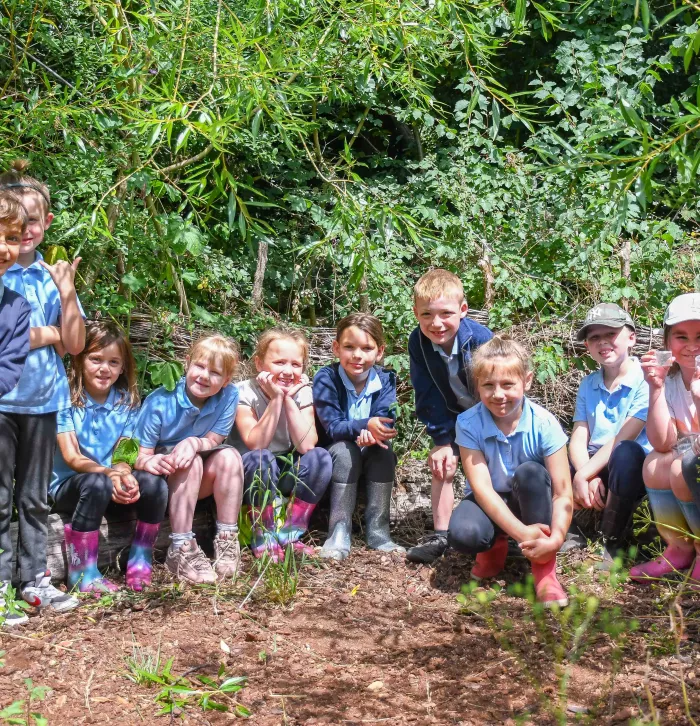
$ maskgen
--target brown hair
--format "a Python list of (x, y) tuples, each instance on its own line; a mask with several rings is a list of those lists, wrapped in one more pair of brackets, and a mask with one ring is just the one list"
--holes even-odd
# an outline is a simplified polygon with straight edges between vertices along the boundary
[(496, 366), (508, 360), (507, 369), (517, 375), (524, 380), (531, 370), (530, 356), (526, 348), (507, 335), (497, 335), (478, 348), (472, 358), (472, 375), (475, 382), (490, 374)]
[(422, 275), (416, 283), (414, 287), (414, 302), (418, 300), (425, 300), (432, 301), (442, 297), (450, 297), (455, 299), (462, 303), (465, 298), (463, 286), (459, 277), (450, 271), (440, 268), (436, 268)]
[(50, 210), (50, 192), (48, 186), (36, 179), (25, 174), (25, 172), (29, 165), (28, 161), (21, 159), (17, 159), (12, 162), (11, 169), (4, 173), (0, 174), (0, 189), (12, 191), (21, 197), (25, 194), (34, 192), (40, 195), (44, 209), (44, 213), (48, 214)]
[(383, 328), (381, 322), (376, 316), (366, 313), (352, 313), (339, 321), (336, 330), (336, 341), (340, 342), (343, 334), (349, 327), (356, 327), (367, 334), (374, 339), (378, 347), (385, 346), (385, 340)]
[(20, 199), (17, 195), (10, 191), (0, 189), (0, 223), (7, 224), (20, 224), (23, 232), (26, 228), (28, 219), (26, 211)]
[(309, 350), (309, 344), (305, 334), (302, 330), (290, 327), (285, 327), (282, 326), (269, 329), (263, 332), (258, 339), (254, 353), (254, 358), (259, 361), (263, 360), (270, 345), (276, 340), (283, 339), (292, 341), (298, 345), (302, 353), (303, 364), (304, 370), (308, 364)]
[(68, 376), (70, 385), (72, 406), (83, 407), (85, 403), (84, 374), (84, 361), (90, 353), (101, 350), (114, 343), (118, 345), (122, 357), (123, 369), (121, 374), (114, 385), (121, 395), (115, 402), (120, 405), (127, 405), (134, 408), (139, 405), (140, 399), (136, 379), (136, 366), (130, 342), (120, 327), (110, 321), (89, 322), (86, 329), (86, 340), (84, 350), (77, 355), (71, 357), (71, 364)]
[(222, 335), (217, 334), (209, 336), (201, 337), (192, 345), (188, 353), (187, 357), (190, 362), (203, 359), (212, 364), (216, 358), (220, 356), (224, 370), (224, 377), (230, 379), (234, 376), (240, 359), (238, 347), (234, 340)]
[[(663, 335), (664, 349), (669, 350), (670, 341), (670, 337), (671, 331), (674, 325), (663, 325)], [(675, 360), (669, 369), (667, 376), (674, 376), (680, 372), (680, 366)]]

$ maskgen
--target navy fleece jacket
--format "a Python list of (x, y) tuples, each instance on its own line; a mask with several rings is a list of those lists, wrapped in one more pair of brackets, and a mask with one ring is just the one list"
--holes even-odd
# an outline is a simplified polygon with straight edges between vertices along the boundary
[(29, 303), (20, 295), (3, 286), (0, 279), (0, 398), (11, 391), (17, 384), (21, 375), (29, 349), (30, 309)]
[[(437, 446), (454, 443), (456, 418), (465, 409), (458, 405), (457, 399), (450, 386), (447, 366), (433, 346), (430, 340), (416, 327), (409, 337), (410, 377), (415, 393), (416, 414)], [(458, 346), (460, 354), (460, 364), (459, 377), (472, 395), (476, 404), (478, 399), (472, 383), (470, 373), (472, 352), (493, 337), (492, 330), (468, 318), (463, 318), (458, 329)]]
[(394, 372), (386, 370), (378, 366), (373, 367), (382, 384), (381, 389), (372, 394), (370, 415), (367, 419), (357, 420), (349, 420), (346, 413), (347, 401), (347, 392), (338, 370), (340, 364), (336, 362), (319, 370), (313, 378), (313, 401), (315, 409), (319, 446), (327, 446), (336, 441), (345, 440), (354, 441), (363, 429), (366, 429), (370, 417), (387, 417), (395, 420), (395, 412), (389, 409), (396, 401), (396, 381)]

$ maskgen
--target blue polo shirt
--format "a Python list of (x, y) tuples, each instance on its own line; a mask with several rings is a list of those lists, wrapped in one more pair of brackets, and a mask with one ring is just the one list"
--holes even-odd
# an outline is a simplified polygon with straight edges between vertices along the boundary
[[(646, 422), (649, 402), (649, 388), (644, 378), (642, 369), (637, 359), (633, 357), (634, 366), (612, 392), (605, 387), (603, 370), (599, 369), (588, 375), (582, 380), (578, 391), (573, 422), (582, 421), (587, 423), (589, 432), (588, 450), (591, 455), (616, 436), (627, 419), (633, 417)], [(646, 427), (644, 427), (636, 439), (646, 452), (650, 452), (652, 448), (647, 439)]]
[[(101, 403), (95, 402), (86, 392), (84, 407), (73, 406), (59, 411), (57, 415), (57, 433), (75, 432), (82, 454), (103, 466), (107, 467), (111, 465), (113, 452), (120, 439), (132, 437), (139, 409), (118, 403), (123, 393), (112, 387), (105, 402)], [(76, 473), (64, 460), (57, 446), (54, 461), (52, 481), (49, 487), (49, 495), (54, 496), (62, 484)]]
[(350, 421), (368, 419), (370, 416), (372, 401), (372, 394), (380, 390), (382, 386), (380, 379), (374, 368), (370, 369), (364, 388), (358, 393), (355, 388), (355, 384), (351, 381), (347, 374), (340, 365), (338, 369), (339, 374), (347, 393), (347, 403), (345, 413)]
[(200, 410), (188, 398), (186, 390), (185, 377), (181, 377), (174, 391), (170, 392), (162, 387), (155, 390), (144, 400), (137, 422), (134, 436), (144, 448), (154, 449), (158, 446), (172, 446), (189, 437), (203, 437), (210, 432), (227, 437), (234, 423), (239, 394), (235, 384), (230, 384), (213, 396), (208, 398)]
[[(529, 461), (534, 461), (544, 465), (545, 458), (555, 453), (566, 445), (568, 438), (555, 417), (544, 408), (532, 402), (526, 397), (524, 401), (523, 410), (516, 429), (511, 435), (507, 436), (497, 427), (491, 414), (484, 404), (480, 403), (458, 416), (456, 426), (456, 442), (459, 446), (480, 451), (484, 454), (492, 482), (493, 487), (496, 492), (506, 493), (511, 491), (511, 478), (519, 465)], [(467, 485), (467, 493), (471, 489)]]
[[(23, 372), (16, 387), (0, 399), (0, 412), (26, 414), (44, 414), (70, 407), (70, 392), (63, 362), (52, 345), (31, 350), (27, 356)], [(16, 263), (8, 269), (3, 278), (5, 286), (25, 298), (31, 307), (30, 328), (54, 325), (60, 326), (61, 313), (60, 294), (48, 271), (39, 262), (44, 258), (37, 251), (35, 260), (27, 269)], [(81, 314), (83, 310), (78, 301)]]

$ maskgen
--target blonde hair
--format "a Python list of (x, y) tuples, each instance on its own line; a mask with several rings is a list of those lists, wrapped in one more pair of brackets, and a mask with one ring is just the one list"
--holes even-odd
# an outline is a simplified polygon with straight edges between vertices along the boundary
[(491, 374), (496, 366), (504, 366), (509, 372), (513, 372), (519, 377), (524, 380), (531, 371), (531, 364), (530, 355), (526, 348), (507, 335), (497, 335), (478, 348), (472, 356), (472, 376), (475, 382)]
[(378, 348), (385, 346), (385, 340), (383, 328), (381, 322), (376, 316), (366, 313), (352, 313), (339, 321), (336, 330), (336, 341), (340, 342), (344, 332), (351, 327), (356, 327), (363, 332), (370, 336), (375, 342)]
[(19, 224), (24, 232), (28, 221), (28, 217), (25, 209), (17, 195), (10, 191), (0, 190), (0, 223), (9, 224)]
[(230, 379), (234, 376), (240, 359), (238, 347), (235, 341), (225, 336), (217, 334), (200, 338), (190, 347), (187, 357), (189, 362), (204, 360), (210, 364), (214, 364), (219, 356), (222, 362), (224, 378)]
[(269, 329), (263, 332), (258, 339), (254, 353), (254, 358), (261, 362), (263, 361), (270, 345), (277, 340), (289, 340), (297, 344), (301, 350), (304, 370), (308, 364), (309, 350), (309, 344), (305, 334), (302, 330), (296, 328), (279, 326)]
[(136, 366), (130, 342), (122, 330), (112, 322), (97, 321), (87, 324), (85, 347), (82, 352), (77, 355), (71, 357), (71, 365), (68, 375), (72, 406), (81, 407), (85, 406), (84, 371), (85, 359), (92, 353), (103, 349), (114, 343), (118, 345), (122, 359), (123, 371), (113, 385), (121, 394), (115, 403), (133, 408), (138, 406), (140, 400), (137, 383)]
[(414, 287), (414, 301), (421, 300), (433, 301), (441, 297), (448, 297), (456, 299), (461, 303), (465, 298), (463, 286), (459, 277), (450, 271), (440, 268), (436, 268), (422, 275), (416, 283)]
[(22, 159), (17, 159), (12, 162), (10, 170), (0, 174), (0, 190), (8, 190), (17, 194), (20, 198), (26, 194), (35, 193), (40, 196), (42, 205), (44, 208), (44, 213), (48, 214), (50, 210), (50, 192), (48, 186), (40, 181), (24, 173), (29, 165), (29, 161)]

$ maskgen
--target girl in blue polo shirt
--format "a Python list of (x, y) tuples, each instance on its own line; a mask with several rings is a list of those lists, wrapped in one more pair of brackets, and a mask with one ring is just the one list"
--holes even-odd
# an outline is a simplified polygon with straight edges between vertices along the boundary
[(331, 482), (331, 506), (328, 538), (319, 555), (342, 561), (350, 552), (352, 516), (355, 507), (358, 482), (363, 476), (367, 489), (367, 504), (365, 513), (367, 545), (374, 550), (406, 552), (391, 540), (389, 525), (390, 505), (396, 462), (390, 443), (395, 436), (393, 407), (396, 403), (395, 373), (386, 371), (376, 364), (382, 357), (385, 349), (383, 329), (379, 320), (370, 314), (355, 313), (344, 318), (338, 324), (332, 352), (340, 361), (317, 371), (313, 383), (313, 398), (316, 411), (319, 444), (327, 446), (333, 463)]
[(566, 447), (567, 437), (553, 415), (527, 398), (524, 393), (530, 388), (533, 376), (528, 355), (522, 346), (505, 336), (497, 336), (477, 349), (473, 357), (473, 375), (481, 402), (457, 417), (456, 438), (468, 484), (466, 497), (453, 512), (448, 531), (448, 544), (459, 551), (477, 555), (471, 577), (478, 579), (493, 577), (503, 569), (507, 555), (509, 535), (518, 542), (523, 553), (531, 562), (537, 598), (547, 606), (568, 604), (567, 597), (556, 577), (556, 555), (562, 545), (571, 520), (573, 506), (571, 480)]
[(70, 377), (72, 406), (58, 413), (58, 450), (55, 457), (52, 483), (49, 490), (55, 509), (72, 514), (72, 522), (64, 527), (69, 563), (67, 583), (83, 592), (103, 593), (119, 589), (102, 575), (97, 566), (100, 523), (106, 511), (134, 505), (138, 518), (126, 570), (126, 585), (138, 592), (151, 583), (152, 549), (167, 505), (168, 489), (164, 478), (144, 471), (133, 471), (126, 461), (113, 462), (113, 456), (120, 441), (131, 438), (137, 415), (139, 400), (136, 382), (136, 366), (129, 342), (118, 327), (110, 322), (96, 322), (88, 326), (85, 351), (72, 358)]
[[(240, 454), (232, 447), (223, 443), (229, 434), (234, 423), (238, 397), (237, 387), (231, 383), (239, 359), (235, 342), (223, 336), (215, 335), (200, 339), (192, 346), (187, 357), (186, 373), (172, 392), (161, 387), (149, 395), (144, 402), (137, 422), (135, 435), (140, 445), (136, 468), (167, 477), (170, 493), (169, 516), (172, 530), (171, 543), (166, 559), (166, 566), (177, 578), (193, 583), (214, 583), (219, 578), (234, 577), (238, 569), (240, 558), (237, 524), (243, 490), (243, 468)], [(212, 495), (216, 503), (217, 517), (214, 543), (215, 559), (213, 567), (197, 544), (192, 528), (195, 506), (198, 500)]]

